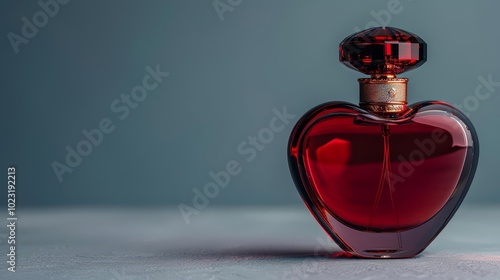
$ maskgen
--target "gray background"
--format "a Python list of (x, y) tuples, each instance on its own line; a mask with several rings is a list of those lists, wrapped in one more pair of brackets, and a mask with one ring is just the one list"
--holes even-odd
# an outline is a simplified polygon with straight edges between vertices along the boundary
[[(1, 1), (0, 73), (3, 97), (0, 106), (2, 134), (0, 153), (2, 171), (10, 165), (17, 166), (18, 206), (111, 205), (161, 206), (192, 202), (193, 188), (201, 189), (210, 179), (208, 172), (222, 170), (229, 160), (239, 160), (243, 169), (218, 196), (210, 201), (211, 205), (253, 205), (302, 204), (289, 176), (286, 158), (286, 144), (292, 124), (278, 134), (252, 162), (246, 162), (236, 149), (239, 144), (269, 125), (273, 109), (286, 107), (298, 117), (317, 104), (333, 100), (357, 102), (357, 79), (362, 75), (345, 67), (338, 62), (337, 44), (345, 37), (374, 20), (373, 14), (386, 9), (388, 1), (244, 1), (220, 19), (211, 1), (73, 1), (60, 6), (59, 12), (27, 43), (20, 45), (16, 55), (7, 37), (8, 32), (21, 33), (22, 17), (31, 18), (40, 8), (35, 1)], [(500, 81), (498, 47), (500, 43), (498, 16), (500, 1), (419, 1), (401, 0), (402, 13), (392, 14), (389, 24), (420, 35), (428, 43), (428, 62), (418, 69), (403, 75), (410, 78), (409, 102), (436, 99), (459, 105), (470, 98), (479, 84), (478, 77), (492, 75), (494, 81)], [(482, 152), (477, 174), (465, 203), (497, 203), (499, 199), (498, 176), (500, 136), (496, 114), (500, 99), (498, 86), (488, 99), (479, 102), (477, 110), (467, 110), (479, 134)], [(103, 117), (109, 117), (116, 126), (80, 165), (60, 183), (51, 167), (53, 161), (64, 162), (66, 145), (73, 147), (83, 138), (81, 130), (96, 128)], [(145, 67), (158, 65), (172, 74), (121, 122), (109, 108), (111, 102), (141, 83)], [(5, 205), (6, 192), (0, 191), (0, 204)]]

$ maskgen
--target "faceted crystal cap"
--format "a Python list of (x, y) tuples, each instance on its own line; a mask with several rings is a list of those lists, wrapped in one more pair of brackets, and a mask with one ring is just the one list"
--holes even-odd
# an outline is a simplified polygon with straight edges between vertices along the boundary
[(344, 39), (339, 46), (339, 60), (348, 67), (369, 75), (376, 76), (390, 76), (399, 74), (416, 68), (423, 64), (426, 60), (426, 43), (416, 35), (400, 29), (389, 27), (376, 27), (353, 34)]

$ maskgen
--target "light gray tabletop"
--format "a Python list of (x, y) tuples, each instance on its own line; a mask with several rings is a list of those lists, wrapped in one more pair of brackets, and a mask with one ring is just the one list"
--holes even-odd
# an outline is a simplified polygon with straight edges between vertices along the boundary
[[(396, 260), (370, 260), (342, 257), (337, 246), (330, 241), (304, 207), (288, 208), (217, 208), (209, 206), (197, 216), (193, 214), (191, 223), (187, 226), (177, 208), (161, 209), (82, 209), (18, 210), (17, 245), (17, 271), (13, 273), (7, 271), (7, 264), (2, 264), (0, 279), (103, 279), (114, 280), (155, 279), (422, 279), (500, 279), (500, 226), (499, 221), (500, 207), (467, 207), (460, 209), (448, 226), (423, 254), (415, 258)], [(5, 226), (1, 232), (1, 246), (3, 256), (7, 254)], [(319, 250), (320, 254), (315, 256), (315, 250)]]

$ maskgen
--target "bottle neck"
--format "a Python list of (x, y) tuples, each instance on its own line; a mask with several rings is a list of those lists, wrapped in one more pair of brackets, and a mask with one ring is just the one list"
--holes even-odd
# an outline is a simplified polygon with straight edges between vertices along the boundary
[(407, 84), (408, 80), (407, 78), (385, 77), (374, 77), (370, 78), (362, 78), (358, 79), (360, 87), (360, 96), (359, 100), (360, 107), (375, 114), (380, 115), (397, 114), (406, 110), (407, 106)]

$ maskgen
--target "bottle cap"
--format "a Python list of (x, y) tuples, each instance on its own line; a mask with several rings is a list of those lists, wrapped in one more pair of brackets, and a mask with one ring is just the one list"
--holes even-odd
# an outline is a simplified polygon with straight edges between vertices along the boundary
[(369, 75), (373, 77), (393, 77), (399, 74), (416, 68), (422, 65), (426, 60), (426, 44), (421, 38), (414, 34), (397, 28), (389, 27), (376, 27), (353, 34), (344, 39), (339, 46), (339, 60), (348, 67)]

